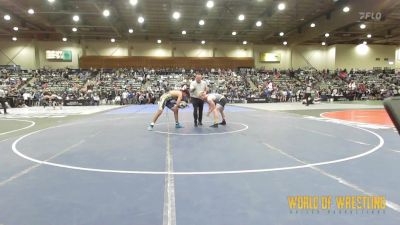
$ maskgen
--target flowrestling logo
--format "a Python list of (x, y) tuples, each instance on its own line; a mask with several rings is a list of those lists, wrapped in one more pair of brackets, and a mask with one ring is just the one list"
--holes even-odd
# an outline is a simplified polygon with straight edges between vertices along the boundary
[(380, 12), (359, 12), (360, 16), (360, 20), (371, 20), (380, 21), (382, 18), (382, 13)]
[(344, 196), (333, 196), (329, 195), (323, 196), (301, 196), (288, 196), (287, 199), (288, 203), (288, 207), (291, 213), (312, 213), (345, 214), (361, 213), (372, 214), (380, 214), (385, 212), (386, 206), (386, 200), (385, 196), (352, 195)]

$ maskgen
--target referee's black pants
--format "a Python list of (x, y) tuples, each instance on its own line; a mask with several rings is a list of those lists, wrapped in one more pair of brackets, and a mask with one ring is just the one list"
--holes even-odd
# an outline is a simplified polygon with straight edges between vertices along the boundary
[(7, 113), (6, 109), (5, 98), (2, 98), (1, 96), (0, 101), (0, 102), (4, 111), (5, 115)]
[(198, 98), (193, 98), (192, 96), (191, 101), (193, 105), (194, 110), (193, 112), (194, 122), (196, 125), (198, 120), (198, 123), (202, 123), (202, 119), (203, 111), (204, 101)]
[(305, 93), (305, 98), (307, 107), (311, 102), (311, 93)]

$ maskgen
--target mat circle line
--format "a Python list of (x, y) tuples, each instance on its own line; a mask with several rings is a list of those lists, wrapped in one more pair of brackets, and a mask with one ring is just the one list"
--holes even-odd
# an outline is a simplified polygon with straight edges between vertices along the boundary
[(14, 153), (20, 157), (25, 159), (39, 164), (57, 167), (61, 168), (78, 170), (82, 171), (93, 172), (109, 173), (126, 174), (136, 174), (159, 175), (165, 175), (169, 174), (178, 175), (212, 175), (235, 174), (258, 173), (277, 171), (293, 170), (297, 169), (308, 168), (316, 166), (326, 165), (339, 163), (352, 160), (363, 157), (372, 153), (380, 149), (384, 144), (384, 139), (378, 134), (370, 130), (355, 126), (342, 124), (342, 125), (365, 131), (372, 134), (379, 139), (379, 144), (374, 147), (366, 152), (351, 156), (339, 159), (328, 161), (319, 162), (296, 166), (281, 167), (260, 169), (241, 170), (221, 171), (205, 171), (183, 172), (177, 172), (157, 171), (145, 171), (123, 170), (102, 169), (98, 168), (93, 168), (74, 166), (49, 162), (36, 159), (26, 155), (20, 152), (17, 148), (17, 144), (22, 140), (27, 137), (32, 135), (52, 128), (56, 128), (61, 126), (51, 127), (31, 132), (27, 134), (20, 137), (12, 143), (12, 149)]
[(33, 121), (28, 120), (12, 119), (1, 119), (0, 121), (17, 121), (30, 123), (31, 124), (25, 127), (9, 131), (1, 133), (0, 132), (0, 136), (7, 134), (13, 133), (19, 131), (27, 129), (32, 127), (35, 126), (35, 122)]

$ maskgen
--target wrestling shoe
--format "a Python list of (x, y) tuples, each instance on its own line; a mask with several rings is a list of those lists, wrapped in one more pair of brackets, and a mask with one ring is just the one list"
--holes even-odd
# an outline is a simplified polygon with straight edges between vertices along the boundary
[(154, 125), (149, 125), (147, 128), (148, 131), (152, 131), (154, 127)]
[(184, 126), (183, 126), (178, 123), (176, 123), (175, 128), (184, 128)]
[(224, 120), (220, 123), (218, 124), (220, 125), (226, 125), (226, 121)]
[(218, 128), (218, 124), (217, 123), (210, 126), (210, 127), (214, 128)]

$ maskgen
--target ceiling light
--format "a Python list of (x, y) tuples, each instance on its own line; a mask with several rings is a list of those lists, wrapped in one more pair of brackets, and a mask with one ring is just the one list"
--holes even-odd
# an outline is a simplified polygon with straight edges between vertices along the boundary
[(387, 62), (390, 64), (388, 65), (393, 65), (395, 63), (392, 61)]
[(202, 26), (206, 23), (205, 22), (204, 20), (200, 20), (199, 23), (200, 26)]
[(287, 41), (285, 41), (284, 40), (283, 45), (287, 45)]
[(367, 38), (371, 38), (373, 36), (371, 34), (367, 34)]
[(62, 38), (62, 41), (65, 42), (67, 41), (67, 38), (63, 37), (65, 38)]
[(129, 33), (133, 33), (133, 29), (129, 29), (128, 31)]
[(17, 37), (13, 37), (12, 39), (13, 41), (17, 41)]
[(20, 29), (17, 27), (13, 27), (13, 29), (14, 31), (18, 31)]
[(206, 7), (209, 8), (213, 8), (214, 6), (214, 1), (210, 1), (212, 0), (208, 1), (207, 0)]
[(139, 23), (143, 23), (144, 21), (144, 19), (141, 15), (139, 18), (138, 16), (138, 21)]
[(72, 30), (73, 32), (77, 32), (77, 28), (73, 27)]
[(282, 9), (283, 11), (286, 7), (285, 3), (279, 3), (278, 5), (278, 9), (282, 11)]
[(74, 15), (73, 17), (73, 21), (78, 22), (80, 19), (81, 18), (77, 15)]
[(238, 17), (239, 22), (240, 21), (243, 21), (245, 18), (246, 17), (242, 14), (241, 13)]
[(113, 38), (111, 38), (110, 42), (111, 41), (113, 44), (116, 40)]
[(256, 24), (257, 28), (258, 27), (262, 26), (262, 22), (261, 21), (257, 21)]
[(284, 36), (284, 32), (280, 32), (279, 35), (280, 36)]
[(161, 44), (162, 42), (159, 38), (157, 41), (158, 44)]
[(206, 43), (205, 40), (202, 40), (201, 43), (202, 44), (204, 45)]
[(3, 18), (5, 18), (3, 19), (7, 21), (11, 20), (11, 16), (7, 14), (6, 15), (5, 14)]
[(324, 42), (320, 43), (324, 46), (326, 45), (326, 42)]
[(362, 45), (363, 43), (363, 45), (367, 45), (367, 41), (363, 41)]
[(343, 9), (343, 13), (344, 12), (346, 13), (350, 11), (350, 8), (347, 6), (346, 5)]
[(364, 24), (360, 24), (360, 28), (363, 29), (367, 28), (366, 27), (366, 25)]
[(311, 23), (310, 26), (310, 27), (314, 28), (316, 26), (315, 23)]
[(247, 45), (247, 41), (243, 41), (243, 45)]
[(106, 8), (103, 12), (103, 16), (108, 17), (110, 15), (110, 11), (107, 9)]
[(186, 35), (187, 32), (184, 30), (182, 31), (182, 35)]
[(325, 33), (325, 37), (329, 37), (331, 35), (329, 33)]
[(131, 0), (129, 1), (132, 6), (133, 4), (133, 6), (137, 4), (139, 2), (136, 0)]
[(49, 3), (51, 3), (55, 2), (55, 0), (48, 0)]
[(181, 14), (178, 12), (174, 12), (172, 16), (173, 16), (173, 18), (177, 20), (178, 19), (180, 18)]
[(34, 9), (29, 9), (28, 12), (28, 14), (32, 14), (31, 15), (35, 13)]
[(235, 31), (233, 31), (232, 34), (234, 36), (238, 33)]

